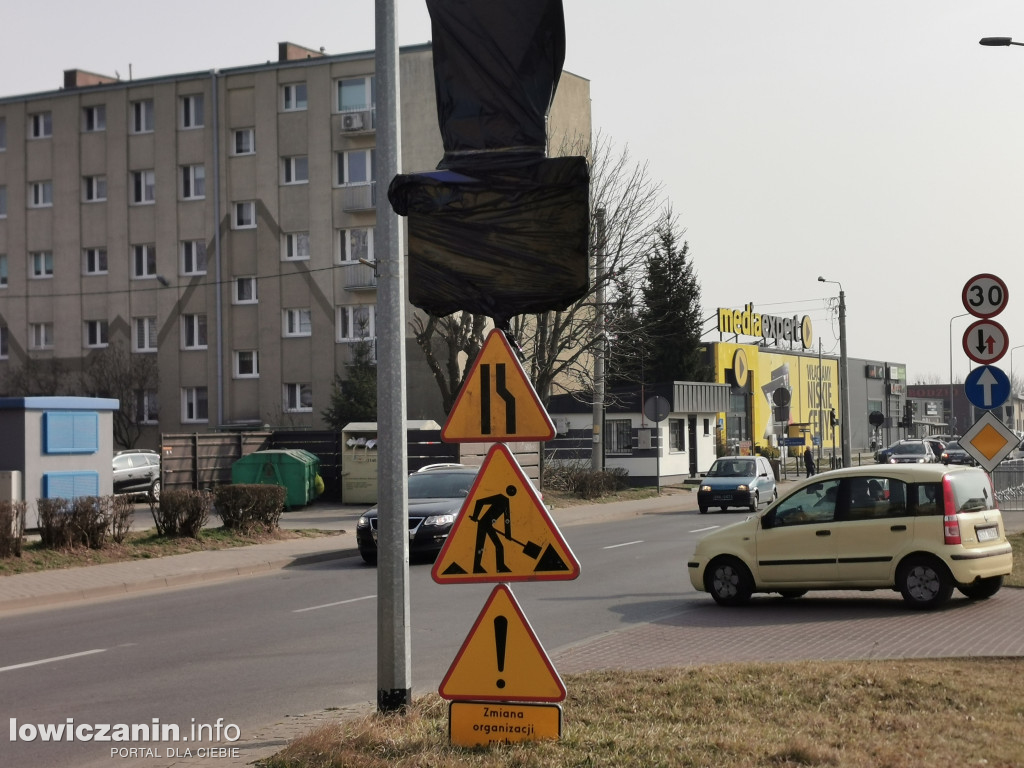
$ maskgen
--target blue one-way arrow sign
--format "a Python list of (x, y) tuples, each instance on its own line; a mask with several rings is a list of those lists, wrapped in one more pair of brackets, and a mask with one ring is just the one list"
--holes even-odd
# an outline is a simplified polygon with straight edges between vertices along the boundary
[(1011, 389), (1009, 377), (1000, 368), (990, 365), (983, 365), (971, 371), (966, 378), (964, 386), (966, 397), (977, 408), (989, 410), (999, 407), (1008, 399)]

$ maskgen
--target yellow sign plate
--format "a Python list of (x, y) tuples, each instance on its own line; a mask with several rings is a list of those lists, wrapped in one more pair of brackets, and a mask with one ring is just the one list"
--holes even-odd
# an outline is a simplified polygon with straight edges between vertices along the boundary
[(446, 442), (541, 441), (551, 440), (555, 434), (554, 426), (503, 332), (495, 329), (490, 332), (461, 389), (442, 431), (442, 440)]
[(492, 746), (517, 742), (544, 740), (559, 740), (561, 736), (562, 718), (562, 707), (557, 704), (492, 703), (452, 701), (449, 706), (449, 736), (452, 744), (467, 747)]
[(439, 583), (470, 583), (560, 580), (573, 580), (579, 576), (580, 566), (546, 510), (533, 485), (507, 447), (499, 443), (491, 448), (432, 569), (432, 578)]
[(991, 472), (1001, 461), (1009, 456), (1019, 443), (1017, 435), (990, 411), (985, 411), (979, 419), (960, 438), (959, 443), (986, 471)]
[(451, 700), (506, 701), (563, 701), (566, 695), (566, 689), (507, 585), (498, 585), (494, 589), (439, 687), (439, 696)]

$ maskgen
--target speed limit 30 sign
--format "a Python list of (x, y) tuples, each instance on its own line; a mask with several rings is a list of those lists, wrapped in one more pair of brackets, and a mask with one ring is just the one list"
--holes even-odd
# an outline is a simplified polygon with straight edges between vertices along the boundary
[(962, 293), (962, 299), (965, 309), (971, 314), (980, 318), (990, 318), (1000, 313), (1006, 306), (1008, 299), (1008, 290), (1004, 281), (995, 275), (987, 273), (982, 273), (971, 278), (964, 286)]

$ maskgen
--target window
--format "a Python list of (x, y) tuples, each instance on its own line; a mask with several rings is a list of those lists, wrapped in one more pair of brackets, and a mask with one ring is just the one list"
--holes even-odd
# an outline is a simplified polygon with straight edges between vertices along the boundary
[(156, 249), (154, 244), (138, 244), (132, 246), (133, 258), (133, 277), (137, 279), (152, 278), (156, 278)]
[(338, 342), (365, 340), (375, 338), (375, 305), (351, 305), (337, 307), (337, 338)]
[(146, 133), (154, 131), (154, 108), (153, 101), (151, 99), (132, 102), (131, 107), (131, 133)]
[(205, 169), (203, 165), (189, 165), (181, 167), (181, 196), (183, 200), (198, 199), (203, 199), (205, 196)]
[(5, 185), (0, 185), (0, 218), (7, 218), (7, 189)]
[(108, 273), (108, 266), (107, 251), (105, 248), (96, 247), (83, 249), (83, 274), (88, 275), (99, 275)]
[(632, 454), (632, 427), (630, 419), (611, 419), (605, 421), (605, 452), (611, 454)]
[(47, 207), (52, 207), (52, 181), (46, 181), (34, 182), (30, 184), (28, 205), (30, 208)]
[(296, 83), (282, 86), (282, 105), (284, 111), (295, 111), (307, 109), (307, 88), (305, 83)]
[(207, 270), (207, 245), (205, 240), (187, 240), (181, 242), (181, 275), (205, 275)]
[(131, 172), (131, 198), (133, 203), (138, 204), (150, 204), (155, 202), (155, 172), (152, 170), (144, 170)]
[(208, 421), (208, 396), (207, 387), (188, 387), (182, 389), (182, 421), (187, 423), (196, 422), (204, 422)]
[(308, 260), (310, 257), (310, 241), (308, 232), (297, 232), (284, 234), (284, 240), (282, 256), (282, 260)]
[(244, 276), (235, 278), (235, 287), (233, 299), (235, 304), (249, 304), (258, 302), (257, 281), (256, 276)]
[(340, 230), (339, 245), (339, 263), (360, 261), (360, 259), (373, 262), (374, 258), (374, 250), (373, 246), (374, 228), (368, 227)]
[(82, 132), (97, 132), (106, 130), (106, 116), (105, 105), (83, 106), (82, 113)]
[(35, 139), (44, 138), (52, 137), (52, 113), (48, 111), (34, 114), (29, 116), (29, 137)]
[(822, 523), (834, 521), (840, 481), (833, 480), (822, 483), (817, 483), (794, 492), (775, 507), (772, 524), (776, 526)]
[(283, 336), (288, 337), (307, 336), (311, 336), (311, 310), (307, 308), (299, 309), (285, 309), (283, 315)]
[(30, 345), (32, 349), (42, 350), (45, 349), (52, 349), (54, 344), (53, 323), (34, 323), (29, 325), (30, 335)]
[(670, 452), (683, 452), (686, 448), (686, 425), (687, 423), (685, 419), (669, 419), (669, 448)]
[(157, 390), (151, 389), (138, 389), (134, 391), (135, 411), (136, 422), (140, 424), (156, 424), (158, 421), (158, 407)]
[(53, 255), (52, 251), (37, 251), (29, 253), (30, 275), (33, 279), (53, 278)]
[(105, 176), (87, 176), (83, 178), (83, 199), (87, 202), (105, 201), (107, 198), (107, 180)]
[(181, 110), (181, 127), (185, 129), (201, 128), (204, 124), (203, 103), (203, 94), (197, 94), (195, 95), (184, 96), (180, 98)]
[(236, 350), (234, 354), (234, 378), (259, 378), (259, 373), (258, 352), (255, 350)]
[(0, 115), (0, 151), (6, 151), (6, 118)]
[(374, 149), (362, 149), (342, 152), (337, 154), (338, 164), (338, 184), (361, 184), (370, 183), (374, 177)]
[(308, 156), (283, 157), (283, 184), (292, 184), (307, 183), (309, 179), (308, 170)]
[(204, 314), (186, 314), (182, 316), (182, 348), (186, 350), (195, 349), (201, 350), (207, 348), (207, 316)]
[(4, 325), (0, 325), (0, 359), (7, 359), (9, 354), (8, 349), (8, 328)]
[(133, 318), (133, 348), (135, 352), (153, 352), (157, 351), (157, 334), (156, 317), (150, 316)]
[(4, 288), (8, 287), (8, 260), (6, 254), (0, 254), (0, 288)]
[(372, 76), (344, 79), (338, 81), (338, 112), (369, 110), (375, 103), (374, 91), (375, 87), (375, 78)]
[(240, 202), (234, 204), (234, 216), (232, 222), (233, 229), (256, 228), (255, 211), (255, 202), (250, 201)]
[(312, 411), (312, 394), (311, 385), (307, 383), (286, 383), (284, 386), (284, 410), (287, 412), (308, 412)]
[(233, 133), (233, 154), (240, 155), (252, 154), (255, 152), (254, 139), (254, 128), (244, 128), (242, 129), (236, 129)]
[(85, 321), (84, 348), (102, 348), (108, 346), (108, 322), (105, 320), (94, 320), (90, 321)]
[(710, 419), (704, 417), (703, 422), (703, 436), (710, 436), (711, 433), (710, 428)]

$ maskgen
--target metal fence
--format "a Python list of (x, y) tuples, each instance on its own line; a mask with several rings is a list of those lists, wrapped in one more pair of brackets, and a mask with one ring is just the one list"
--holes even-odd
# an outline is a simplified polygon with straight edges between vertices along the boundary
[(1001, 462), (992, 473), (993, 483), (1000, 508), (1002, 509), (1019, 511), (1024, 509), (1024, 459), (1014, 459)]

